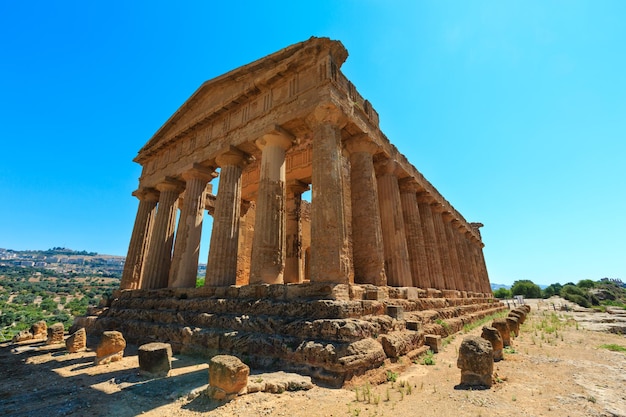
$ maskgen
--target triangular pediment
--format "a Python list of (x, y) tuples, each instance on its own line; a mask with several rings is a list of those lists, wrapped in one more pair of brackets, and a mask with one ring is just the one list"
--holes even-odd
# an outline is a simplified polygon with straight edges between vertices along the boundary
[(192, 130), (200, 128), (214, 118), (227, 111), (231, 111), (251, 98), (271, 89), (272, 85), (288, 74), (297, 72), (315, 64), (316, 60), (320, 53), (328, 53), (333, 56), (333, 61), (339, 68), (347, 57), (347, 51), (339, 41), (334, 41), (327, 38), (319, 38), (313, 37), (308, 40), (290, 46), (258, 60), (203, 83), (192, 95), (165, 123), (143, 147), (138, 154), (134, 161), (141, 163), (180, 136)]

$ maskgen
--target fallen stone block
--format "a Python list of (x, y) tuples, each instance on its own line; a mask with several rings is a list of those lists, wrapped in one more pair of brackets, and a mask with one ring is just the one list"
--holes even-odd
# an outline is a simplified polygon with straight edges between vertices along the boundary
[(505, 318), (498, 318), (493, 320), (491, 327), (497, 329), (502, 339), (503, 345), (505, 347), (511, 346), (511, 340), (509, 324)]
[(32, 334), (34, 339), (43, 339), (47, 338), (47, 325), (45, 321), (42, 320), (37, 322), (32, 325), (30, 331)]
[(429, 346), (431, 351), (433, 351), (433, 353), (439, 353), (442, 349), (442, 340), (440, 335), (426, 335), (425, 338), (425, 344)]
[(509, 316), (505, 318), (509, 326), (510, 332), (515, 338), (519, 333), (519, 323), (517, 318), (515, 317)]
[(171, 364), (172, 352), (171, 345), (168, 343), (153, 342), (140, 346), (138, 350), (138, 356), (140, 372), (146, 376), (167, 377), (171, 369)]
[(490, 342), (480, 337), (472, 336), (468, 336), (463, 340), (459, 349), (459, 356), (457, 361), (457, 365), (461, 370), (461, 385), (469, 387), (491, 387), (492, 383), (493, 365), (493, 350)]
[(233, 398), (241, 393), (245, 392), (247, 385), (250, 368), (235, 356), (225, 355), (217, 355), (212, 358), (209, 363), (209, 386), (207, 390), (207, 395), (211, 398), (217, 400), (227, 400)]
[(16, 343), (34, 339), (33, 338), (33, 334), (28, 330), (22, 330), (13, 336), (12, 340), (11, 338), (12, 343)]
[(96, 353), (95, 364), (98, 365), (121, 360), (123, 357), (124, 349), (126, 346), (126, 342), (121, 332), (117, 331), (104, 331), (100, 341), (96, 349)]
[(495, 363), (503, 359), (503, 342), (499, 332), (496, 328), (492, 327), (484, 326), (482, 329), (481, 337), (491, 343), (493, 351), (493, 356)]
[(54, 344), (63, 343), (64, 339), (64, 333), (65, 331), (63, 323), (55, 323), (47, 329), (47, 335), (48, 335), (46, 343), (47, 345)]
[(83, 327), (75, 332), (66, 339), (66, 349), (71, 353), (75, 353), (80, 351), (86, 349), (86, 332)]

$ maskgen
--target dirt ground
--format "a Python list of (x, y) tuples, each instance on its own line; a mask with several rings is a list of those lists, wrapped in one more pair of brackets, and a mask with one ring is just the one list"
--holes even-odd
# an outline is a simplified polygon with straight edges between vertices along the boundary
[[(626, 416), (626, 353), (610, 351), (600, 345), (615, 344), (626, 347), (626, 336), (585, 329), (576, 316), (584, 313), (555, 311), (551, 303), (533, 301), (532, 312), (522, 327), (520, 336), (514, 340), (512, 349), (505, 350), (505, 360), (495, 364), (496, 383), (489, 390), (468, 390), (459, 388), (460, 372), (456, 365), (458, 348), (465, 334), (459, 333), (434, 358), (435, 365), (414, 364), (405, 359), (403, 363), (389, 364), (389, 378), (385, 369), (355, 380), (343, 389), (314, 388), (308, 391), (286, 392), (280, 394), (258, 393), (240, 396), (229, 402), (212, 401), (202, 394), (208, 382), (206, 359), (176, 355), (170, 378), (151, 379), (139, 375), (136, 350), (128, 346), (124, 360), (109, 365), (93, 366), (93, 351), (70, 354), (61, 346), (44, 346), (40, 343), (16, 346), (5, 343), (0, 345), (0, 415), (5, 416), (230, 416), (506, 416)], [(480, 335), (480, 326), (467, 334)]]

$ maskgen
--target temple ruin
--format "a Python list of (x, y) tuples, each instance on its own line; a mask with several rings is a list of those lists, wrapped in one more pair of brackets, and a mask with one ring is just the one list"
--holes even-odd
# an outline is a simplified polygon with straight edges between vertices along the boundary
[[(254, 364), (275, 365), (306, 372), (334, 385), (395, 355), (403, 355), (422, 346), (425, 333), (441, 333), (432, 317), (447, 320), (452, 328), (503, 308), (492, 299), (478, 223), (469, 223), (392, 144), (379, 128), (379, 116), (369, 101), (365, 100), (339, 69), (349, 54), (340, 42), (324, 38), (310, 38), (204, 83), (170, 118), (142, 148), (134, 160), (143, 167), (138, 189), (132, 194), (140, 200), (119, 292), (107, 311), (97, 319), (97, 329), (121, 329), (129, 340), (137, 342), (170, 342), (175, 351), (230, 352)], [(209, 253), (199, 253), (202, 223), (207, 213), (214, 218)], [(208, 263), (204, 286), (196, 289), (198, 262)], [(311, 189), (311, 203), (302, 200), (302, 193)]]

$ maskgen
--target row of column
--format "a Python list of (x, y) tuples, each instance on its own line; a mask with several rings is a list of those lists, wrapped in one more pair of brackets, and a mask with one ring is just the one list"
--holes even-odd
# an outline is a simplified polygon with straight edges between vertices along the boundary
[[(388, 159), (373, 161), (378, 147), (364, 134), (345, 141), (350, 163), (350, 185), (344, 183), (341, 130), (343, 121), (340, 112), (331, 108), (320, 108), (308, 120), (313, 132), (311, 241), (309, 273), (312, 281), (339, 283), (355, 282), (383, 285), (490, 292), (480, 241), (439, 204), (421, 191), (416, 182), (409, 178), (398, 179), (401, 173), (398, 163)], [(197, 165), (182, 174), (184, 182), (168, 178), (154, 189), (135, 192), (140, 201), (121, 284), (122, 289), (178, 287), (195, 287), (206, 186), (216, 175), (213, 169)], [(277, 127), (255, 142), (262, 152), (250, 266), (250, 284), (300, 282), (304, 274), (300, 209), (302, 192), (308, 189), (308, 185), (297, 180), (285, 181), (285, 156), (294, 139), (289, 133)], [(229, 148), (215, 159), (220, 171), (219, 191), (216, 199), (205, 285), (218, 286), (234, 285), (236, 281), (241, 199), (241, 176), (248, 156), (235, 148)], [(178, 203), (184, 191), (177, 230), (175, 224)], [(347, 218), (346, 204), (351, 204), (351, 219)], [(353, 232), (350, 246), (350, 225)]]
[(346, 140), (346, 148), (350, 155), (351, 174), (353, 241), (353, 254), (355, 282), (379, 285), (406, 286), (490, 293), (490, 286), (482, 252), (482, 243), (459, 221), (432, 197), (425, 193), (412, 178), (399, 178), (403, 172), (395, 161), (383, 158), (374, 162), (374, 156), (379, 148), (365, 135), (360, 135)]

